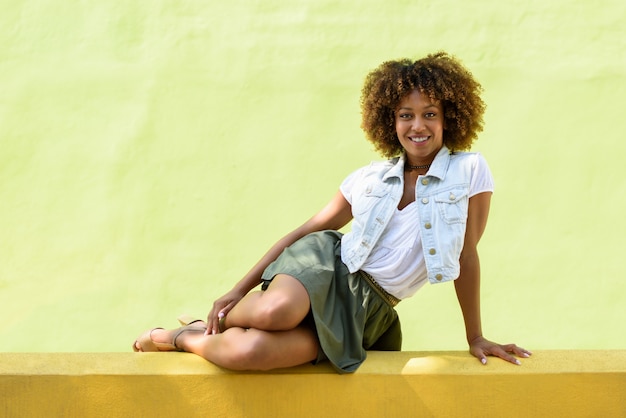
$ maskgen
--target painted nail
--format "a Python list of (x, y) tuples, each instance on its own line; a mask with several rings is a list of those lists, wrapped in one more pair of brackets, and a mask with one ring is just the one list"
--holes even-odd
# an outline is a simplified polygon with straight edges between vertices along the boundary
[(520, 365), (521, 365), (521, 362), (520, 361), (516, 359), (515, 362), (515, 364)]
[(219, 312), (218, 317), (220, 319), (221, 319), (226, 315), (222, 312)]
[(484, 358), (483, 358), (480, 360), (483, 365), (485, 365), (487, 362), (488, 361)]

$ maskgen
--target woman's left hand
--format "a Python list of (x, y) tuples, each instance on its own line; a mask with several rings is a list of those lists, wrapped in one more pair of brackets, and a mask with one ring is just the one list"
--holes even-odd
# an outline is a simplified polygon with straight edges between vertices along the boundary
[(517, 357), (527, 358), (533, 354), (531, 352), (514, 344), (506, 344), (504, 345), (492, 342), (481, 336), (470, 342), (470, 353), (481, 361), (482, 365), (487, 363), (487, 356), (495, 356), (517, 365), (521, 364)]

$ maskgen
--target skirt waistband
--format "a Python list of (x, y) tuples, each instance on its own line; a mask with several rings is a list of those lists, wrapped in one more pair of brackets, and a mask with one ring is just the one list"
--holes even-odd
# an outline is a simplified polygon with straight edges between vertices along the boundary
[(377, 283), (371, 275), (364, 271), (360, 270), (361, 275), (370, 285), (373, 290), (393, 307), (395, 307), (401, 300), (387, 292), (384, 288)]

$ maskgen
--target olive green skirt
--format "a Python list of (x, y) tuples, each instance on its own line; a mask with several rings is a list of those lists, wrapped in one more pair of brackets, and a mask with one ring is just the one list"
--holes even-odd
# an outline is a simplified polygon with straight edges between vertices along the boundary
[(318, 360), (328, 359), (340, 374), (354, 372), (366, 358), (366, 350), (400, 351), (402, 338), (399, 319), (394, 307), (373, 288), (361, 272), (351, 273), (341, 260), (341, 240), (342, 234), (336, 231), (322, 231), (307, 235), (286, 249), (262, 274), (265, 290), (275, 275), (286, 274), (296, 278), (302, 283), (308, 292), (311, 304), (311, 322), (317, 334), (321, 348)]

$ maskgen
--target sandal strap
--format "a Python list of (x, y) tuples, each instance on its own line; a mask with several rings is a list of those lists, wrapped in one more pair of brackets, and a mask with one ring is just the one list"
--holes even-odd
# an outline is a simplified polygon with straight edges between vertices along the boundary
[(178, 352), (179, 351), (185, 351), (177, 345), (177, 340), (179, 336), (185, 332), (200, 332), (204, 333), (206, 331), (206, 327), (190, 326), (186, 326), (178, 329), (176, 333), (174, 335), (172, 340), (172, 344)]

